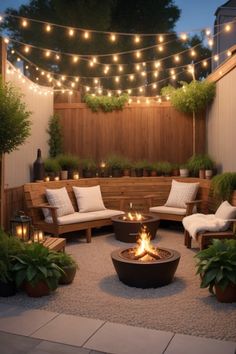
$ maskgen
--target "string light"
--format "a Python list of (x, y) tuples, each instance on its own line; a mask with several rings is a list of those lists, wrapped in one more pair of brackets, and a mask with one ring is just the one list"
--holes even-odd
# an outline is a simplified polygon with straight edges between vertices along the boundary
[(113, 55), (113, 61), (116, 62), (118, 61), (118, 56), (117, 55)]
[(46, 30), (46, 32), (51, 32), (52, 28), (51, 25), (47, 24), (45, 28)]
[(161, 44), (164, 40), (163, 36), (161, 34), (158, 39)]
[(231, 25), (229, 24), (228, 23), (225, 27), (225, 31), (227, 32), (231, 31)]
[(180, 36), (180, 38), (181, 40), (186, 41), (188, 39), (188, 35), (186, 33), (182, 33)]
[(22, 27), (26, 28), (28, 25), (28, 21), (25, 19), (23, 19), (21, 23), (22, 25)]
[(25, 46), (24, 48), (24, 52), (27, 53), (29, 53), (30, 49), (28, 46)]
[(57, 61), (60, 60), (60, 57), (57, 53), (55, 57), (55, 58)]
[(73, 62), (76, 63), (78, 62), (79, 58), (78, 56), (74, 56), (73, 58)]
[(140, 58), (141, 57), (141, 53), (142, 52), (138, 51), (136, 53), (136, 58)]
[(206, 36), (210, 36), (211, 34), (211, 30), (210, 29), (206, 29), (205, 34), (206, 32)]
[(134, 38), (134, 42), (137, 44), (140, 43), (140, 39), (141, 41), (140, 36), (136, 35)]
[(159, 51), (162, 52), (163, 52), (164, 48), (163, 45), (159, 45), (158, 48)]
[(50, 57), (51, 55), (51, 53), (48, 49), (45, 53), (46, 58), (47, 57)]
[(110, 36), (110, 40), (113, 42), (117, 41), (116, 40), (116, 35), (115, 34), (111, 34)]
[(85, 39), (89, 39), (90, 37), (90, 33), (87, 31), (85, 31), (83, 35), (83, 36)]
[(70, 37), (74, 36), (74, 29), (69, 29), (69, 33), (68, 31), (69, 36), (72, 36)]

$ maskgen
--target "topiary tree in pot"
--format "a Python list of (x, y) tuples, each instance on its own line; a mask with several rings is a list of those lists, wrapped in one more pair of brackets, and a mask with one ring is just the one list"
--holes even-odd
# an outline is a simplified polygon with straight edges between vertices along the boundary
[(215, 83), (210, 82), (206, 80), (202, 81), (196, 81), (193, 73), (193, 80), (189, 83), (181, 82), (182, 87), (176, 88), (170, 85), (163, 88), (161, 92), (163, 96), (168, 96), (171, 102), (176, 109), (181, 112), (189, 114), (192, 114), (193, 126), (193, 154), (197, 153), (196, 152), (196, 114), (201, 112), (205, 109), (208, 104), (212, 102), (215, 96)]
[(18, 146), (22, 145), (30, 134), (30, 127), (31, 123), (29, 119), (31, 112), (27, 110), (25, 103), (22, 100), (22, 96), (18, 90), (10, 83), (4, 83), (2, 77), (0, 76), (0, 144), (0, 202), (1, 218), (0, 222), (3, 227), (3, 205), (4, 177), (3, 173), (4, 161), (4, 154), (9, 153), (17, 149)]
[(49, 118), (49, 122), (47, 132), (49, 134), (49, 138), (48, 142), (49, 146), (49, 157), (54, 158), (58, 155), (63, 153), (63, 142), (62, 129), (60, 123), (60, 115), (56, 114), (54, 114)]

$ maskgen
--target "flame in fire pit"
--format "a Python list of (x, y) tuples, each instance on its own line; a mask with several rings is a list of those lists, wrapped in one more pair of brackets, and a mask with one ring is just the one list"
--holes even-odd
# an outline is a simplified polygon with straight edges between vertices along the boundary
[(144, 218), (141, 213), (136, 213), (138, 212), (133, 213), (129, 212), (126, 216), (123, 217), (123, 220), (129, 220), (134, 221), (132, 220), (138, 221), (142, 221)]
[(138, 247), (134, 248), (134, 255), (135, 259), (138, 259), (142, 261), (149, 261), (153, 259), (159, 259), (161, 258), (159, 254), (158, 255), (158, 250), (153, 246), (152, 245), (150, 241), (151, 240), (151, 236), (148, 232), (146, 226), (143, 226), (140, 233), (139, 234), (139, 238), (137, 241)]

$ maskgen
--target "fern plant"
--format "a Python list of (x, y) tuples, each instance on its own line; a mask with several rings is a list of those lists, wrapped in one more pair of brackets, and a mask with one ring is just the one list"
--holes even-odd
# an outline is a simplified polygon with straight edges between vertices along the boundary
[(230, 200), (231, 196), (233, 192), (236, 188), (236, 173), (232, 172), (227, 172), (222, 174), (214, 176), (211, 182), (211, 190), (213, 191), (213, 195), (216, 197), (220, 197), (222, 201), (223, 200)]

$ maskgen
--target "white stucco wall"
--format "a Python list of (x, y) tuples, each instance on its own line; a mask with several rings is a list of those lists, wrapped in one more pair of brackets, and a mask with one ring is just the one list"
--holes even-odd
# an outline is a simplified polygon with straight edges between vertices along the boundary
[(48, 121), (53, 112), (53, 97), (52, 90), (48, 88), (40, 86), (37, 86), (37, 92), (32, 87), (32, 82), (26, 78), (19, 75), (19, 73), (12, 70), (7, 70), (6, 76), (6, 80), (12, 82), (21, 91), (28, 110), (32, 112), (31, 119), (32, 124), (31, 129), (31, 135), (27, 140), (25, 144), (19, 147), (19, 149), (5, 156), (5, 188), (10, 188), (19, 186), (30, 181), (31, 176), (30, 171), (32, 168), (32, 163), (36, 160), (37, 149), (40, 148), (42, 152), (42, 157), (47, 157), (48, 153), (48, 135), (46, 132), (48, 125)]
[(207, 116), (207, 151), (216, 161), (218, 165), (222, 168), (222, 172), (236, 172), (236, 157), (235, 153), (236, 129), (236, 92), (235, 88), (236, 78), (236, 67), (216, 82), (216, 96)]

